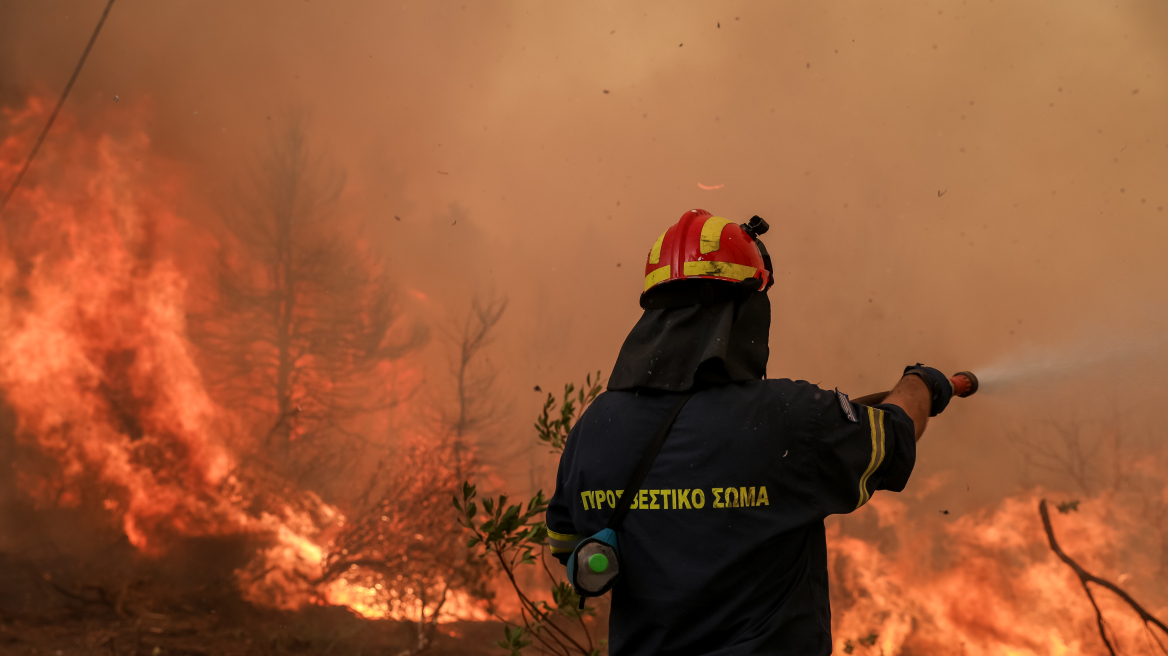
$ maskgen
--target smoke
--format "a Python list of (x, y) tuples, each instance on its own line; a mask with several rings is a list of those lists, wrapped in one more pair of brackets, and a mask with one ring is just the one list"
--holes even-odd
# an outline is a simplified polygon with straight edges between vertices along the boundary
[[(1160, 435), (1154, 399), (1163, 395), (1164, 322), (1155, 309), (1168, 301), (1168, 192), (1162, 180), (1168, 157), (1168, 6), (1149, 0), (1112, 3), (972, 0), (959, 3), (591, 3), (586, 5), (444, 1), (398, 5), (361, 0), (156, 3), (118, 1), (66, 108), (97, 130), (111, 113), (142, 112), (154, 154), (186, 168), (185, 218), (211, 227), (275, 122), (293, 106), (309, 110), (311, 136), (350, 173), (340, 209), (351, 237), (377, 252), (432, 326), (464, 315), (474, 295), (495, 293), (510, 300), (490, 356), (500, 373), (497, 387), (515, 410), (501, 430), (514, 443), (526, 441), (545, 391), (610, 365), (637, 316), (647, 250), (662, 229), (692, 207), (743, 220), (758, 213), (773, 226), (765, 241), (776, 263), (769, 376), (805, 379), (858, 396), (891, 387), (904, 365), (916, 362), (979, 374), (983, 390), (930, 423), (909, 490), (912, 520), (937, 522), (987, 507), (1031, 484), (1068, 487), (1064, 475), (1032, 470), (1010, 436), (1041, 420), (1113, 425), (1118, 411), (1125, 433)], [(0, 103), (13, 107), (35, 90), (56, 98), (102, 7), (90, 0), (6, 4), (0, 10)], [(551, 488), (555, 463), (540, 452), (504, 471), (505, 485)], [(426, 384), (442, 385), (446, 360), (434, 342)], [(41, 156), (64, 150), (65, 132), (52, 133)], [(201, 262), (174, 249), (185, 273), (199, 274)], [(1134, 462), (1157, 448), (1148, 442), (1122, 457)], [(30, 180), (53, 173), (34, 164)]]

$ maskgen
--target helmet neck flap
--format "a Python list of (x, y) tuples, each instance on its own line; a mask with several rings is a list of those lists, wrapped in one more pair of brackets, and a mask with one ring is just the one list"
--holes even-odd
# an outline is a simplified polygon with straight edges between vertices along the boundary
[(764, 379), (769, 356), (770, 302), (767, 294), (757, 290), (757, 284), (702, 280), (681, 280), (662, 285), (645, 295), (641, 304), (647, 308), (623, 344), (608, 383), (608, 390), (628, 390), (643, 388), (674, 392), (686, 391), (703, 384), (713, 385)]

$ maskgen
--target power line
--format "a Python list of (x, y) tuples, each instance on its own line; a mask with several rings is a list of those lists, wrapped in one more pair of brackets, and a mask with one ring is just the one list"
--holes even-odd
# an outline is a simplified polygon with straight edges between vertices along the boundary
[(9, 201), (15, 192), (44, 141), (79, 74), (111, 10), (114, 0), (109, 0), (96, 26), (94, 31), (79, 60), (56, 106), (28, 156), (25, 162), (0, 204), (0, 215), (1, 217)]

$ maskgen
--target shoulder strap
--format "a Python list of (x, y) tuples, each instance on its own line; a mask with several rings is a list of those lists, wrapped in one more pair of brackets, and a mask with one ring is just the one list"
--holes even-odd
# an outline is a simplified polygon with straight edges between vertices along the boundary
[(665, 420), (660, 426), (631, 476), (607, 524), (607, 528), (617, 530), (623, 522), (629, 511), (633, 500), (637, 495), (645, 479), (665, 441), (675, 420), (686, 403), (693, 395), (692, 391), (682, 395)]

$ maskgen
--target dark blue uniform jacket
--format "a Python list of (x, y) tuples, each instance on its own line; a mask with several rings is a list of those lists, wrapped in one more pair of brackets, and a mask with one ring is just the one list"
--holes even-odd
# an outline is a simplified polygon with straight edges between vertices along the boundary
[[(802, 381), (760, 380), (707, 388), (694, 395), (682, 411), (618, 535), (623, 576), (612, 591), (609, 645), (610, 655), (734, 655), (759, 654), (814, 656), (832, 653), (824, 517), (857, 509), (878, 489), (903, 490), (915, 462), (914, 423), (898, 406), (867, 407), (843, 401), (844, 397)], [(560, 462), (557, 487), (546, 515), (554, 554), (564, 558), (578, 540), (603, 529), (634, 467), (677, 396), (658, 392), (608, 391), (597, 398), (574, 427)]]

